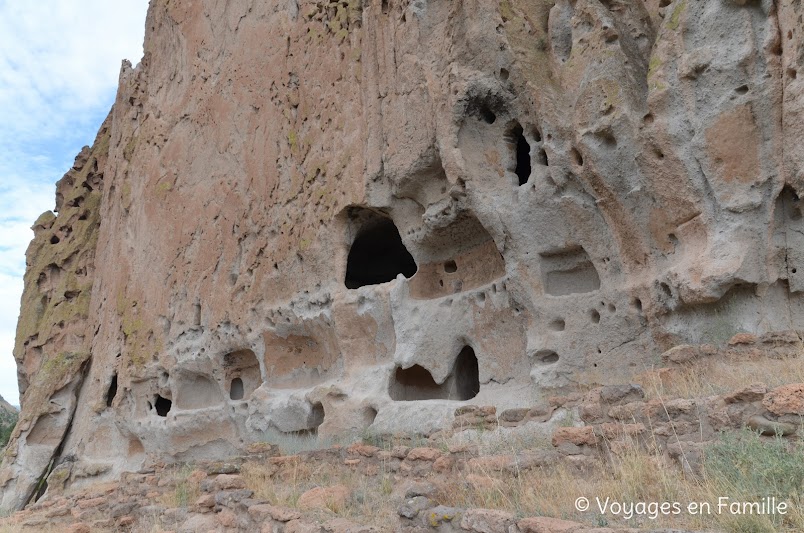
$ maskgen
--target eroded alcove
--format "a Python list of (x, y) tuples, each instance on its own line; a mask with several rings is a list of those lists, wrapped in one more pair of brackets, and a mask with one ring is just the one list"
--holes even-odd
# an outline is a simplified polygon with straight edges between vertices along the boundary
[(429, 370), (417, 364), (407, 368), (397, 367), (391, 377), (389, 392), (391, 399), (398, 401), (414, 401), (438, 399), (464, 401), (474, 398), (480, 392), (479, 372), (478, 361), (474, 351), (470, 346), (464, 346), (457, 356), (451, 372), (444, 382), (440, 384), (435, 381)]
[(226, 388), (227, 388), (229, 399), (237, 401), (247, 399), (251, 394), (255, 390), (261, 385), (262, 380), (259, 362), (254, 352), (249, 349), (242, 349), (226, 354), (223, 359), (224, 379)]
[(573, 246), (560, 250), (540, 253), (542, 278), (545, 292), (552, 296), (561, 296), (594, 291), (600, 289), (600, 280), (597, 270), (585, 250), (580, 246)]
[(354, 207), (350, 209), (350, 226), (357, 226), (356, 234), (349, 250), (345, 279), (346, 288), (351, 289), (393, 281), (400, 274), (410, 279), (417, 271), (416, 262), (404, 244), (397, 228), (392, 220), (371, 210)]
[(456, 216), (452, 222), (424, 234), (418, 243), (422, 256), (428, 259), (422, 263), (416, 275), (410, 282), (411, 296), (416, 299), (432, 299), (467, 291), (491, 282), (505, 275), (505, 262), (491, 236), (479, 220), (471, 213), (467, 211)]
[(198, 373), (182, 373), (177, 376), (177, 387), (176, 404), (179, 409), (200, 409), (215, 406), (221, 404), (223, 400), (219, 384), (214, 380), (208, 376)]
[(774, 212), (774, 242), (778, 251), (778, 256), (782, 258), (781, 270), (779, 274), (780, 278), (788, 280), (790, 291), (794, 293), (804, 291), (804, 217), (802, 217), (802, 202), (791, 186), (787, 185), (782, 190), (776, 200)]

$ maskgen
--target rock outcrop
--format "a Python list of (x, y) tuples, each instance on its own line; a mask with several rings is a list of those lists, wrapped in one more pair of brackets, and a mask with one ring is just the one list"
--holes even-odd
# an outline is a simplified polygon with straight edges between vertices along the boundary
[(804, 184), (804, 150), (796, 133), (803, 127), (801, 6), (795, 1), (569, 0), (270, 0), (152, 0), (146, 25), (145, 56), (136, 69), (124, 61), (117, 100), (93, 147), (83, 151), (57, 189), (57, 217), (48, 212), (35, 223), (15, 353), (22, 396), (22, 414), (0, 469), (3, 508), (19, 508), (52, 487), (112, 479), (155, 460), (204, 460), (236, 454), (249, 444), (285, 434), (431, 433), (449, 425), (460, 402), (519, 409), (579, 385), (612, 385), (658, 361), (658, 355), (675, 345), (725, 342), (736, 334), (799, 330), (804, 318), (804, 225), (798, 193)]

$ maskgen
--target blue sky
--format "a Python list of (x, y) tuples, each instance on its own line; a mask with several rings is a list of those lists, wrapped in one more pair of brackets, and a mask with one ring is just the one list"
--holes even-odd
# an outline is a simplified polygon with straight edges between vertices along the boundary
[(0, 0), (0, 394), (12, 404), (18, 404), (16, 368), (12, 353), (25, 267), (25, 250), (33, 235), (30, 227), (39, 215), (55, 207), (55, 183), (68, 170), (81, 147), (93, 141), (98, 128), (114, 100), (121, 61), (125, 58), (135, 64), (141, 59), (147, 0), (37, 0), (33, 2), (17, 0)]

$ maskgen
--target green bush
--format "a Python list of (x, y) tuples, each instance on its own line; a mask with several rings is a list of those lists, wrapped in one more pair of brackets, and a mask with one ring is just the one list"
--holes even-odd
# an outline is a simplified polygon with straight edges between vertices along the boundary
[(5, 416), (0, 419), (0, 447), (5, 447), (7, 444), (13, 431), (18, 419), (18, 415), (16, 414), (9, 414)]
[[(762, 438), (756, 433), (746, 429), (739, 432), (721, 435), (720, 440), (707, 448), (704, 464), (704, 473), (720, 493), (734, 501), (759, 502), (763, 498), (776, 497), (777, 501), (785, 501), (789, 504), (788, 510), (799, 507), (802, 503), (802, 492), (804, 488), (804, 447), (781, 438)], [(728, 524), (729, 532), (740, 533), (778, 531), (787, 518), (783, 515), (733, 517)]]

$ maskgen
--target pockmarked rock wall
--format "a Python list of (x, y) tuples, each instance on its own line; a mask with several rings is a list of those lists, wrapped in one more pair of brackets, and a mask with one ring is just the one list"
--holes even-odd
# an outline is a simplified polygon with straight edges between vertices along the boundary
[(796, 329), (804, 322), (804, 226), (798, 194), (804, 184), (804, 98), (797, 72), (804, 60), (800, 4), (791, 0), (452, 0), (152, 0), (147, 21), (144, 58), (136, 68), (124, 62), (115, 106), (97, 138), (58, 186), (57, 215), (45, 214), (34, 227), (16, 349), (22, 398), (21, 420), (0, 467), (3, 508), (20, 507), (49, 489), (116, 477), (151, 461), (207, 459), (235, 454), (250, 443), (289, 434), (427, 433), (449, 423), (461, 401), (507, 408), (532, 405), (548, 395), (580, 385), (607, 385), (659, 361), (659, 353), (679, 343), (724, 342), (734, 334)]

